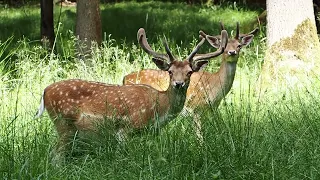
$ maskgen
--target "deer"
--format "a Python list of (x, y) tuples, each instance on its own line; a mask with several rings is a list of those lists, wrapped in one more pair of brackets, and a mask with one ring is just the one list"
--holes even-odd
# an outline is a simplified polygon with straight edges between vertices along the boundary
[(195, 72), (199, 71), (204, 65), (208, 63), (207, 59), (221, 55), (224, 51), (227, 44), (227, 33), (225, 30), (221, 31), (221, 47), (215, 52), (204, 54), (197, 54), (199, 49), (205, 41), (203, 37), (190, 54), (182, 62), (174, 57), (169, 48), (166, 40), (162, 40), (166, 53), (160, 53), (153, 50), (147, 42), (146, 34), (144, 28), (139, 28), (137, 35), (138, 42), (143, 50), (148, 54), (152, 56), (152, 60), (159, 69), (169, 73), (169, 85), (167, 89), (163, 91), (158, 90), (148, 85), (139, 84), (121, 85), (106, 84), (101, 82), (90, 81), (78, 79), (72, 79), (59, 81), (47, 86), (44, 90), (36, 116), (38, 119), (46, 109), (50, 118), (53, 122), (59, 137), (56, 149), (60, 152), (68, 150), (67, 145), (77, 132), (91, 132), (97, 131), (97, 125), (107, 121), (114, 121), (119, 125), (115, 127), (116, 133), (122, 134), (118, 138), (125, 137), (129, 129), (139, 130), (150, 126), (158, 128), (162, 127), (176, 117), (183, 108), (186, 98), (186, 93), (189, 86), (191, 75)]
[[(224, 50), (223, 54), (221, 55), (222, 61), (218, 72), (213, 73), (202, 71), (193, 73), (190, 79), (190, 85), (187, 91), (187, 98), (184, 109), (182, 112), (194, 115), (193, 119), (196, 127), (196, 133), (201, 142), (202, 141), (201, 130), (201, 124), (199, 115), (194, 113), (196, 108), (204, 107), (217, 109), (223, 99), (227, 95), (231, 88), (235, 77), (236, 68), (241, 48), (248, 46), (253, 41), (254, 35), (260, 30), (257, 28), (246, 34), (240, 34), (239, 26), (239, 22), (236, 23), (236, 33), (234, 38), (228, 38), (227, 46)], [(123, 84), (146, 84), (160, 90), (167, 88), (169, 82), (168, 74), (164, 71), (147, 69), (126, 75), (123, 79)], [(217, 48), (221, 45), (221, 35), (213, 36), (207, 34), (200, 30), (199, 33), (201, 37), (206, 39), (212, 47)], [(220, 21), (220, 26), (221, 30), (225, 30), (224, 24)]]

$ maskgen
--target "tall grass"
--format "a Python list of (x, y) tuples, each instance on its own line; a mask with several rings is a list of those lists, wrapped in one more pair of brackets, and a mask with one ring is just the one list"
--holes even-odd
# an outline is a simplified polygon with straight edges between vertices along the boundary
[[(248, 48), (242, 50), (242, 55), (239, 61), (235, 80), (232, 90), (221, 104), (218, 110), (205, 109), (201, 117), (203, 128), (203, 143), (199, 142), (195, 134), (191, 116), (179, 117), (158, 132), (145, 130), (129, 137), (125, 143), (119, 143), (110, 131), (102, 131), (95, 137), (77, 140), (74, 147), (75, 154), (58, 166), (52, 163), (52, 153), (58, 137), (51, 121), (46, 113), (39, 119), (33, 119), (43, 90), (49, 84), (63, 79), (78, 78), (116, 84), (121, 84), (124, 75), (142, 68), (156, 68), (151, 62), (150, 57), (134, 44), (115, 39), (111, 36), (107, 36), (102, 48), (93, 48), (92, 57), (86, 62), (78, 61), (73, 54), (74, 41), (71, 32), (68, 36), (68, 41), (62, 44), (64, 52), (60, 54), (48, 54), (47, 51), (25, 39), (16, 42), (15, 48), (9, 46), (10, 40), (0, 42), (0, 57), (14, 57), (15, 67), (14, 72), (5, 73), (6, 64), (1, 61), (0, 102), (0, 178), (5, 179), (319, 179), (320, 160), (319, 153), (320, 141), (319, 90), (318, 84), (298, 90), (288, 88), (287, 94), (281, 95), (282, 99), (275, 101), (273, 97), (260, 96), (256, 84), (263, 58), (264, 44), (259, 38)], [(182, 56), (187, 55), (189, 49), (196, 44), (196, 36), (183, 43), (188, 43), (187, 47), (173, 41), (169, 42), (173, 51)], [(217, 68), (217, 63), (213, 60), (206, 70), (214, 72)], [(154, 49), (163, 49), (161, 43), (153, 43)], [(115, 12), (134, 5), (114, 4), (122, 7)], [(149, 38), (154, 38), (151, 31), (146, 33)], [(208, 45), (204, 45), (203, 51), (208, 50)], [(59, 32), (58, 39), (65, 37)], [(168, 39), (175, 37), (168, 33)], [(233, 24), (231, 20), (226, 26)], [(172, 34), (179, 33), (175, 29)], [(157, 7), (158, 3), (150, 4)], [(135, 37), (136, 29), (132, 33)], [(175, 7), (174, 3), (169, 5)], [(10, 53), (1, 53), (5, 51)]]

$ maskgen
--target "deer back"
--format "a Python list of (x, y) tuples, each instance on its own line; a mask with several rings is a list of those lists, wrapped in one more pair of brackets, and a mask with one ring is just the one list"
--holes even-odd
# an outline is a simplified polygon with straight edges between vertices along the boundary
[[(164, 114), (168, 108), (163, 101), (169, 100), (167, 99), (160, 98), (161, 95), (153, 87), (142, 85), (127, 85), (125, 86), (109, 85), (102, 83), (79, 80), (74, 80), (70, 80), (62, 81), (52, 84), (45, 89), (44, 98), (45, 107), (53, 119), (57, 118), (62, 115), (64, 118), (71, 119), (79, 129), (91, 129), (93, 124), (92, 119), (99, 121), (107, 118), (114, 119), (114, 118), (127, 120), (130, 125), (137, 128), (141, 127), (147, 123), (154, 115), (156, 111), (160, 116)], [(159, 106), (155, 106), (155, 102), (158, 102)]]

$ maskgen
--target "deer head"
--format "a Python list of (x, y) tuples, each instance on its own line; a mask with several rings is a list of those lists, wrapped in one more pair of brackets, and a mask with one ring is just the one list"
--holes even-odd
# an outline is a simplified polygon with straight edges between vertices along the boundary
[[(155, 88), (160, 91), (165, 90), (168, 88), (169, 83), (174, 84), (177, 82), (177, 78), (172, 78), (172, 82), (168, 82), (169, 80), (167, 73), (172, 77), (173, 72), (184, 67), (191, 68), (195, 72), (200, 70), (207, 65), (209, 59), (215, 57), (220, 54), (220, 50), (225, 49), (228, 39), (228, 33), (224, 30), (221, 31), (219, 46), (221, 47), (216, 52), (212, 52), (204, 54), (197, 54), (193, 52), (187, 57), (185, 61), (180, 62), (176, 60), (169, 49), (166, 41), (163, 41), (164, 46), (167, 54), (154, 52), (147, 42), (145, 36), (145, 32), (142, 28), (138, 32), (138, 40), (143, 50), (154, 57), (152, 59), (155, 63), (162, 71), (156, 70), (143, 70), (138, 72), (134, 72), (127, 75), (123, 78), (123, 84), (147, 84)], [(199, 37), (203, 40), (206, 37)], [(199, 44), (195, 49), (195, 50), (199, 48)], [(190, 64), (190, 67), (186, 66), (186, 64)], [(191, 75), (190, 68), (189, 71), (189, 76)], [(180, 81), (181, 84), (184, 84), (183, 81)], [(168, 67), (172, 64), (171, 68)], [(200, 42), (202, 45), (202, 41)]]
[(155, 52), (150, 46), (147, 41), (145, 31), (143, 28), (140, 28), (138, 32), (138, 41), (143, 50), (147, 53), (153, 56), (152, 60), (156, 65), (160, 69), (169, 73), (170, 79), (170, 83), (174, 88), (188, 87), (190, 79), (191, 74), (198, 71), (208, 63), (208, 59), (215, 57), (221, 54), (224, 50), (226, 46), (227, 33), (225, 30), (221, 31), (221, 36), (220, 40), (221, 40), (217, 51), (212, 53), (197, 55), (197, 52), (202, 44), (203, 44), (206, 38), (201, 38), (201, 41), (184, 61), (179, 61), (174, 57), (169, 48), (166, 40), (163, 40), (163, 44), (165, 48), (166, 54), (162, 53)]
[[(239, 57), (240, 49), (248, 45), (252, 42), (254, 35), (255, 34), (260, 30), (257, 28), (250, 32), (246, 34), (240, 34), (239, 26), (239, 22), (237, 22), (236, 27), (236, 33), (234, 37), (235, 38), (230, 38), (229, 37), (227, 46), (223, 54), (223, 60), (224, 60), (228, 62), (237, 62)], [(220, 35), (214, 36), (208, 35), (202, 31), (199, 32), (201, 38), (206, 38), (210, 45), (216, 48), (219, 48), (221, 41), (221, 37)], [(221, 30), (225, 30), (224, 24), (220, 21), (220, 26)]]

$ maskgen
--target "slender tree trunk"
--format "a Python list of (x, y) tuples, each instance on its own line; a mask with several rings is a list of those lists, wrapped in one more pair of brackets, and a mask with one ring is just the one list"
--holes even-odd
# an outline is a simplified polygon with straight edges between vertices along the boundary
[(91, 51), (92, 42), (96, 42), (101, 45), (102, 38), (101, 21), (100, 13), (99, 0), (78, 0), (77, 3), (77, 12), (76, 31), (79, 41), (78, 47), (78, 51), (80, 58), (84, 58), (86, 56), (84, 55), (89, 55)]
[(263, 91), (272, 90), (280, 90), (280, 89), (289, 87), (305, 86), (305, 78), (308, 77), (316, 76), (315, 72), (319, 70), (318, 66), (320, 61), (320, 46), (314, 19), (312, 0), (267, 0), (267, 9), (268, 13), (267, 20), (267, 45), (268, 45), (266, 53), (265, 60), (260, 79), (261, 86)]
[(54, 31), (53, 14), (53, 0), (40, 0), (41, 8), (41, 27), (40, 31), (41, 33), (41, 39), (43, 46), (50, 48), (53, 48), (53, 44), (55, 39)]

